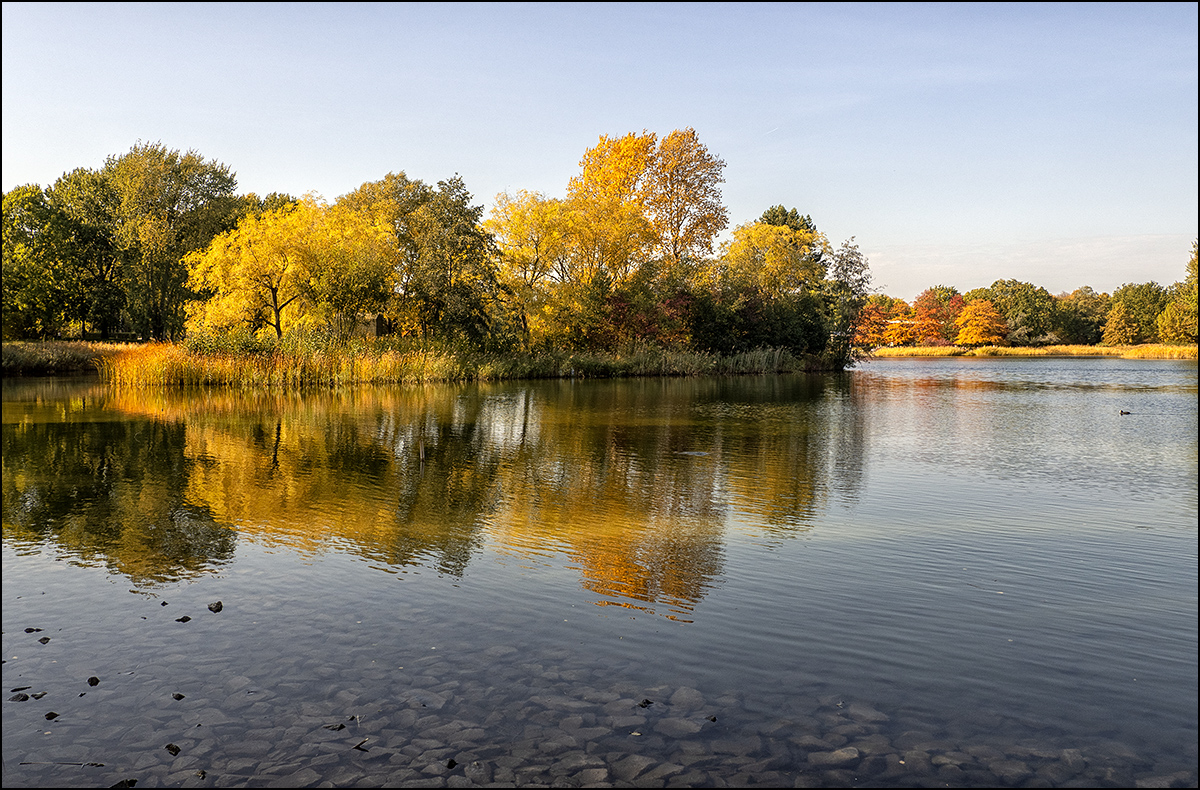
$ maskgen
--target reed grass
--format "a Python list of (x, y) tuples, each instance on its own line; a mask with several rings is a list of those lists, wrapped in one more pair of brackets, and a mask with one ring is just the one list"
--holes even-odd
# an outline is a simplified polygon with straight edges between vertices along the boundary
[(1099, 357), (1117, 357), (1131, 359), (1197, 359), (1197, 345), (1144, 344), (1132, 346), (1067, 345), (1028, 346), (985, 346), (974, 348), (954, 346), (928, 347), (882, 347), (874, 350), (871, 355), (878, 358), (901, 357), (948, 356), (1016, 357), (1084, 356)]
[(939, 357), (952, 356), (961, 356), (966, 354), (968, 349), (956, 346), (918, 346), (902, 347), (880, 347), (872, 350), (872, 356), (878, 358), (901, 357), (912, 357), (935, 356)]
[(100, 361), (101, 378), (114, 385), (133, 385), (275, 387), (338, 386), (367, 383), (377, 384), (558, 378), (603, 378), (656, 376), (680, 376), (790, 372), (821, 369), (820, 359), (796, 356), (781, 348), (759, 349), (727, 357), (703, 352), (642, 347), (623, 352), (601, 353), (542, 352), (531, 354), (490, 354), (445, 348), (405, 346), (395, 341), (358, 339), (345, 344), (324, 344), (311, 340), (258, 345), (257, 341), (200, 339), (183, 345), (153, 343), (132, 347)]
[(0, 347), (0, 368), (5, 376), (32, 376), (95, 373), (103, 360), (125, 352), (133, 344), (75, 341), (5, 341)]

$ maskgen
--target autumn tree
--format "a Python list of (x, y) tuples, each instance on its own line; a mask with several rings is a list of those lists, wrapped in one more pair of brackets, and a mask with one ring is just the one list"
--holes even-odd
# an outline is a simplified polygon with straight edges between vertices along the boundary
[(957, 345), (970, 346), (993, 345), (1000, 344), (1008, 334), (1008, 326), (1000, 314), (990, 302), (980, 299), (969, 301), (955, 320), (955, 325), (960, 329), (955, 341)]
[(690, 127), (684, 130), (675, 130), (661, 140), (650, 158), (643, 188), (643, 199), (655, 238), (655, 245), (666, 269), (683, 278), (681, 270), (686, 262), (712, 253), (714, 237), (728, 226), (727, 211), (722, 202), (720, 187), (726, 162), (710, 153), (700, 141), (694, 129)]
[(915, 345), (918, 341), (916, 314), (912, 307), (901, 300), (896, 300), (899, 304), (891, 311), (888, 324), (883, 333), (883, 340), (887, 346), (906, 346)]
[[(1152, 281), (1147, 283), (1133, 284), (1124, 284), (1113, 292), (1111, 299), (1114, 310), (1118, 304), (1123, 306), (1125, 312), (1124, 319), (1133, 329), (1133, 337), (1131, 342), (1136, 344), (1157, 342), (1158, 338), (1157, 320), (1169, 301), (1167, 290), (1157, 283)], [(1108, 336), (1107, 326), (1104, 336)]]
[(383, 218), (344, 207), (329, 207), (313, 196), (275, 210), (246, 216), (236, 229), (216, 238), (207, 249), (192, 253), (184, 260), (189, 269), (189, 286), (208, 298), (191, 303), (189, 329), (196, 331), (270, 327), (280, 339), (285, 333), (285, 310), (293, 323), (303, 315), (344, 332), (360, 311), (378, 310), (388, 298), (395, 254), (392, 230)]
[(545, 323), (545, 313), (557, 287), (570, 279), (567, 251), (566, 210), (563, 201), (521, 190), (514, 197), (504, 193), (497, 194), (491, 215), (483, 227), (493, 235), (499, 251), (498, 274), (503, 289), (510, 297), (507, 301), (514, 312), (524, 343), (527, 347), (552, 333)]
[(1156, 320), (1156, 325), (1160, 339), (1164, 342), (1183, 343), (1197, 343), (1197, 242), (1194, 240), (1185, 279), (1172, 285), (1168, 292), (1168, 303)]
[(905, 343), (896, 343), (894, 335), (890, 337), (886, 334), (893, 325), (902, 322), (910, 323), (912, 316), (911, 310), (907, 303), (900, 299), (883, 294), (872, 294), (867, 298), (856, 334), (855, 341), (868, 347), (877, 347), (887, 345), (901, 345)]
[(1131, 319), (1129, 310), (1124, 302), (1116, 302), (1110, 310), (1107, 317), (1101, 343), (1106, 346), (1115, 346), (1130, 345), (1137, 342), (1138, 330), (1136, 323)]
[(717, 259), (707, 262), (698, 275), (699, 294), (692, 311), (692, 334), (700, 347), (725, 353), (747, 350), (759, 346), (783, 346), (802, 354), (822, 354), (828, 345), (828, 309), (824, 288), (828, 242), (818, 234), (785, 226), (754, 222), (734, 228), (732, 239), (724, 243)]
[(972, 290), (963, 297), (968, 300), (983, 299), (992, 303), (1009, 326), (1008, 342), (1015, 345), (1028, 345), (1052, 342), (1058, 339), (1053, 333), (1056, 322), (1056, 301), (1047, 290), (1029, 283), (1014, 280), (997, 280), (987, 288)]
[(938, 285), (922, 291), (914, 302), (915, 326), (916, 342), (927, 345), (951, 345), (957, 337), (958, 330), (954, 322), (964, 305), (964, 300), (955, 287)]
[(577, 282), (587, 283), (603, 272), (613, 284), (623, 282), (646, 260), (655, 240), (654, 229), (647, 215), (645, 175), (653, 162), (656, 136), (653, 132), (639, 135), (632, 133), (616, 138), (601, 136), (598, 144), (587, 151), (580, 162), (581, 172), (570, 180), (567, 189), (567, 202), (572, 215), (571, 230), (573, 277)]

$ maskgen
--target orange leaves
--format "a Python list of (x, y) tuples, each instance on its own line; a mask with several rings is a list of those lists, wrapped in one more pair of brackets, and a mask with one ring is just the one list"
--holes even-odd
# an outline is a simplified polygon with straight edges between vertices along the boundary
[(1004, 319), (989, 301), (978, 299), (971, 301), (964, 307), (955, 320), (955, 324), (959, 329), (956, 340), (957, 344), (966, 346), (995, 345), (1003, 342), (1008, 332), (1008, 326)]

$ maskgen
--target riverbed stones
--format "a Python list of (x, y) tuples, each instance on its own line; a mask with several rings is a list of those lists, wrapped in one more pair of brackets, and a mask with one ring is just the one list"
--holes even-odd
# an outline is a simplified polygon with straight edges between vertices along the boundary
[(856, 747), (848, 747), (825, 752), (810, 752), (807, 758), (810, 765), (820, 767), (837, 767), (850, 765), (858, 761), (860, 753)]
[(672, 717), (659, 720), (654, 726), (654, 731), (673, 738), (681, 738), (699, 732), (702, 728), (702, 723), (693, 719)]

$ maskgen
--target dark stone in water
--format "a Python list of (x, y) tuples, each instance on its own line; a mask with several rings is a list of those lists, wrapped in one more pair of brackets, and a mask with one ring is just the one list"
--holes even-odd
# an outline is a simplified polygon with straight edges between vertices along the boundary
[(89, 677), (87, 681), (89, 685), (94, 687), (100, 683), (100, 679), (95, 676), (91, 676), (93, 677)]
[(638, 702), (638, 707), (643, 708), (647, 708), (655, 703), (648, 699), (643, 699), (639, 704)]
[(160, 605), (163, 606), (167, 606), (168, 604), (168, 602), (164, 601), (162, 601)]
[(56, 719), (60, 715), (57, 713), (52, 711), (45, 714), (45, 719), (52, 720)]
[(25, 631), (27, 633), (33, 633), (42, 631), (44, 629), (38, 628), (26, 628)]
[(52, 639), (49, 637), (43, 637), (38, 640), (42, 645), (47, 644)]
[(137, 783), (137, 779), (123, 779), (111, 786), (111, 788), (130, 788), (135, 787)]
[(191, 619), (190, 617), (185, 615), (185, 616), (176, 619), (176, 623), (177, 622), (185, 623), (190, 621)]
[(21, 687), (15, 687), (11, 689), (9, 689), (13, 692), (18, 692), (27, 690), (32, 687), (30, 686), (25, 686)]
[(35, 693), (30, 696), (34, 699), (41, 699), (48, 693), (44, 691), (42, 692)]
[(20, 702), (26, 701), (30, 699), (30, 695), (23, 693), (18, 693), (9, 699), (9, 701), (13, 701)]
[(717, 717), (715, 716), (709, 716), (705, 718), (711, 722), (715, 722), (717, 721)]
[(181, 750), (178, 746), (172, 743), (168, 743), (165, 748), (173, 757), (179, 754)]
[(185, 698), (185, 695), (184, 695), (180, 693), (173, 693), (172, 695), (173, 699), (178, 700), (176, 701), (181, 700)]
[(218, 613), (223, 610), (223, 605), (221, 601), (215, 601), (217, 602), (210, 603), (207, 608), (214, 613)]
[(333, 731), (339, 731), (345, 728), (345, 724), (339, 723), (338, 724), (328, 725), (324, 725), (324, 728)]
[(198, 778), (202, 779), (206, 777), (206, 771), (204, 770), (197, 770), (194, 775)]
[(446, 768), (451, 769), (456, 768), (457, 762), (452, 758), (447, 761)]

